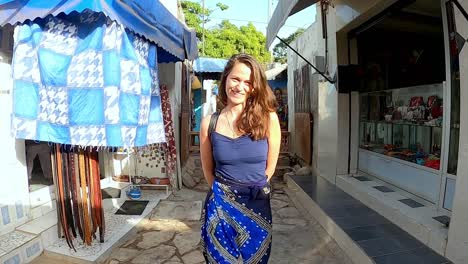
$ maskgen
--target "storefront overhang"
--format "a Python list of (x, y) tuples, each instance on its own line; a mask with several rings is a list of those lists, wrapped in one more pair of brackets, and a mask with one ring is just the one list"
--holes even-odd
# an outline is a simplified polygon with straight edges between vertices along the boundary
[(314, 4), (318, 2), (318, 0), (280, 0), (277, 5), (273, 14), (268, 24), (267, 29), (267, 47), (270, 47), (282, 26), (284, 25), (288, 17)]
[(197, 42), (195, 32), (190, 30), (167, 10), (165, 6), (158, 1), (152, 0), (98, 0), (94, 1), (56, 0), (31, 0), (27, 1), (5, 0), (0, 0), (0, 27), (9, 24), (13, 25), (38, 18), (43, 18), (49, 15), (57, 16), (62, 13), (69, 14), (72, 12), (82, 12), (87, 9), (96, 12), (100, 12), (121, 24), (128, 29), (142, 36), (158, 45), (158, 62), (170, 62), (183, 61), (184, 59), (193, 60), (198, 56)]
[(199, 73), (219, 73), (223, 72), (228, 60), (224, 59), (214, 58), (203, 57), (199, 57), (194, 61), (193, 68), (194, 72)]

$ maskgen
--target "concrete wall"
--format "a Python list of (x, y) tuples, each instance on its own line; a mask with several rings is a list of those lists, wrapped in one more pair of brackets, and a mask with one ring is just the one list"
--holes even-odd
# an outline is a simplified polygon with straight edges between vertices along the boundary
[[(314, 119), (313, 134), (312, 168), (319, 174), (334, 183), (337, 172), (337, 160), (339, 132), (338, 131), (338, 94), (335, 85), (329, 83), (312, 69), (311, 82), (311, 111)], [(291, 44), (298, 52), (313, 64), (319, 67), (319, 61), (316, 60), (316, 56), (322, 56), (325, 60), (325, 71), (328, 76), (333, 76), (336, 72), (337, 67), (336, 36), (336, 24), (334, 19), (329, 19), (334, 17), (336, 10), (332, 8), (329, 10), (328, 29), (329, 34), (328, 41), (328, 56), (325, 56), (326, 41), (323, 37), (321, 27), (319, 23), (314, 24), (303, 34)], [(306, 63), (292, 51), (288, 51), (288, 105), (293, 106), (295, 101), (294, 94), (294, 71), (301, 68)], [(289, 128), (292, 134), (290, 138), (295, 139), (294, 130), (294, 110), (290, 106), (289, 117)], [(321, 21), (321, 15), (318, 10), (316, 21)], [(291, 142), (292, 148), (295, 142)]]
[[(336, 86), (319, 77), (319, 102), (318, 135), (318, 151), (317, 170), (320, 175), (335, 184), (337, 169), (339, 130), (338, 124), (339, 116), (338, 107), (339, 97)], [(336, 31), (336, 8), (330, 7), (327, 14), (327, 28), (328, 36), (327, 45), (322, 40), (321, 54), (326, 54), (326, 48), (328, 51), (325, 60), (326, 66), (326, 74), (332, 79), (335, 75), (337, 70), (338, 62)], [(320, 7), (317, 6), (317, 21), (322, 21), (322, 15), (320, 11)], [(322, 36), (321, 29), (318, 35)]]

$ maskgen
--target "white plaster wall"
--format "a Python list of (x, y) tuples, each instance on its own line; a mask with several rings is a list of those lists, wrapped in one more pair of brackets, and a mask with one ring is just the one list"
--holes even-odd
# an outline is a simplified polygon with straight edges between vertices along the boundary
[[(337, 171), (338, 145), (338, 93), (335, 85), (325, 81), (322, 77), (318, 77), (322, 80), (319, 83), (319, 96), (318, 100), (319, 106), (318, 131), (318, 164), (317, 169), (319, 174), (334, 184), (335, 182)], [(332, 78), (336, 74), (337, 66), (337, 52), (336, 31), (336, 8), (330, 7), (327, 14), (327, 25), (328, 39), (326, 48), (324, 41), (320, 42), (320, 50), (321, 54), (325, 54), (325, 49), (328, 49), (328, 55), (326, 59), (326, 74)], [(322, 21), (321, 12), (317, 11), (317, 21)], [(319, 30), (319, 35), (322, 35), (321, 30)]]
[(325, 178), (334, 184), (335, 182), (337, 171), (337, 165), (338, 123), (338, 95), (334, 85), (324, 81), (320, 81), (318, 91), (319, 95), (319, 108), (318, 129), (317, 133), (318, 139), (318, 145), (317, 170), (320, 176)]
[(12, 88), (11, 69), (10, 64), (0, 63), (0, 106), (0, 141), (2, 148), (0, 155), (0, 168), (2, 168), (0, 175), (0, 235), (4, 234), (14, 229), (14, 228), (27, 220), (29, 212), (29, 197), (28, 180), (26, 166), (25, 147), (24, 140), (15, 140), (10, 134), (10, 117), (12, 109)]
[[(468, 187), (468, 135), (468, 113), (468, 103), (460, 103), (460, 132), (459, 151), (457, 177), (453, 207), (447, 245), (446, 256), (456, 264), (468, 263), (468, 197), (467, 193)], [(460, 61), (460, 73), (461, 87), (460, 102), (467, 102), (468, 98), (468, 47), (465, 45), (459, 57)], [(455, 11), (457, 31), (464, 37), (468, 37), (468, 22), (458, 10), (456, 7)], [(464, 9), (468, 11), (468, 0), (458, 0)]]

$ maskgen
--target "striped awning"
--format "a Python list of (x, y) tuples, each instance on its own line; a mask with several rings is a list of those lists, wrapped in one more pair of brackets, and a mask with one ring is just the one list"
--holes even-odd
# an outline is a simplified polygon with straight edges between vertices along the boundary
[(67, 14), (74, 12), (80, 13), (86, 10), (104, 14), (108, 17), (130, 30), (154, 43), (158, 46), (158, 58), (159, 62), (170, 62), (181, 61), (185, 59), (193, 60), (198, 56), (197, 41), (195, 32), (190, 30), (167, 10), (165, 6), (157, 0), (47, 0), (0, 0), (0, 27), (9, 24), (14, 25), (38, 18), (44, 18), (49, 15), (56, 16), (62, 13)]

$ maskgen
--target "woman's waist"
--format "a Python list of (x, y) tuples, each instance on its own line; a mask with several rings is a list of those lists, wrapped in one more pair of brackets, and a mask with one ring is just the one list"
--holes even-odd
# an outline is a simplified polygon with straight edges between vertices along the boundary
[(264, 186), (267, 182), (267, 178), (266, 175), (262, 174), (252, 174), (254, 175), (246, 174), (232, 175), (221, 173), (223, 172), (216, 171), (215, 176), (215, 180), (221, 183), (232, 186), (247, 187), (256, 186), (260, 187)]

